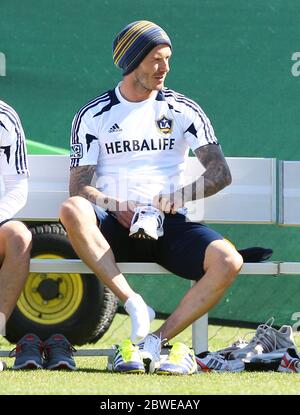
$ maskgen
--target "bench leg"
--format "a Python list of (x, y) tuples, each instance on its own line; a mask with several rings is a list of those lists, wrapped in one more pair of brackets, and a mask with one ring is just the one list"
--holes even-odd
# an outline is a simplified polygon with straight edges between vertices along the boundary
[(205, 314), (200, 318), (195, 321), (192, 325), (192, 342), (193, 348), (196, 354), (203, 352), (208, 350), (208, 314)]
[[(207, 313), (201, 317), (193, 322), (192, 325), (192, 346), (195, 353), (196, 354), (203, 352), (208, 350), (208, 315)], [(191, 281), (191, 286), (192, 286), (196, 283), (195, 281)]]

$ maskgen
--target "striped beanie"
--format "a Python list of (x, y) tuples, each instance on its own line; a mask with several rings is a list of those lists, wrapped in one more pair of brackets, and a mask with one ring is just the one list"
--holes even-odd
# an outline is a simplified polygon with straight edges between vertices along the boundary
[(123, 75), (129, 74), (131, 72), (135, 69), (149, 52), (155, 47), (160, 44), (165, 44), (172, 48), (171, 42), (165, 31), (157, 25), (149, 21), (136, 21), (126, 26), (115, 38), (113, 44), (113, 58), (115, 65), (122, 69), (123, 69)]

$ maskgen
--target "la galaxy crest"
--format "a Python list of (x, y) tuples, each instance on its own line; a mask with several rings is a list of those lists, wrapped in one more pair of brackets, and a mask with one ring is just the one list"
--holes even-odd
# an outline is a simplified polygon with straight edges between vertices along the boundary
[(160, 132), (161, 132), (166, 135), (171, 133), (173, 128), (173, 120), (168, 118), (164, 115), (158, 120), (156, 120), (156, 125)]

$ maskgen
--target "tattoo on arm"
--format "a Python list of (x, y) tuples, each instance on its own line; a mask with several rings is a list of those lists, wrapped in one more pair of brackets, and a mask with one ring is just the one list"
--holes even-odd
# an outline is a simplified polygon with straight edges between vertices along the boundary
[[(219, 145), (214, 144), (210, 144), (199, 148), (195, 150), (195, 155), (206, 170), (202, 176), (201, 179), (204, 186), (203, 192), (203, 196), (206, 197), (210, 196), (218, 192), (231, 183), (231, 175), (230, 170), (221, 149)], [(193, 187), (192, 194), (192, 200), (197, 200), (196, 189), (195, 182)]]
[(75, 167), (70, 170), (70, 175), (69, 190), (70, 196), (74, 196), (79, 195), (88, 198), (90, 193), (93, 189), (91, 183), (95, 170), (96, 166), (92, 165), (83, 166)]
[(96, 169), (96, 166), (92, 165), (83, 166), (75, 167), (70, 170), (70, 175), (69, 190), (70, 196), (80, 196), (85, 198), (92, 203), (104, 208), (112, 211), (116, 211), (118, 204), (118, 200), (112, 197), (107, 196), (91, 184), (92, 179)]

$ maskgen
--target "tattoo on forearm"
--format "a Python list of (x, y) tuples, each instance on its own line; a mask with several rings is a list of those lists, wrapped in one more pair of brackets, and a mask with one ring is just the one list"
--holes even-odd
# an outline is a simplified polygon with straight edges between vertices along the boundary
[[(221, 150), (219, 146), (214, 144), (210, 144), (199, 148), (200, 149), (195, 150), (195, 154), (199, 160), (206, 170), (202, 177), (204, 189), (203, 190), (203, 196), (206, 197), (210, 196), (218, 192), (231, 183), (231, 174), (227, 163)], [(192, 200), (196, 200), (197, 196), (197, 190), (194, 184), (192, 191)]]
[(70, 175), (69, 190), (70, 196), (74, 196), (79, 195), (87, 198), (90, 189), (91, 182), (95, 171), (95, 165), (88, 165), (86, 166), (75, 167), (70, 170)]

